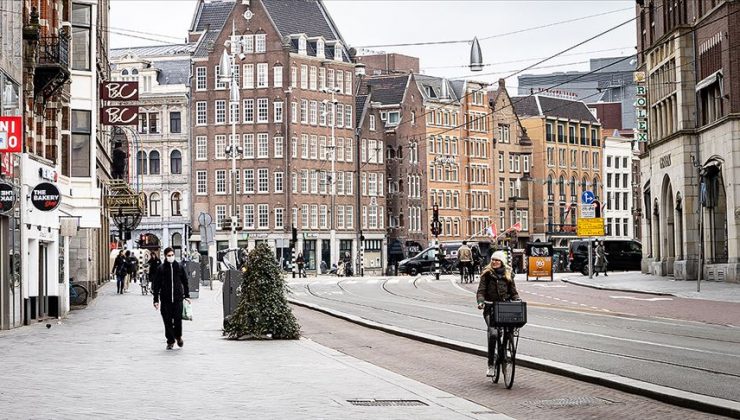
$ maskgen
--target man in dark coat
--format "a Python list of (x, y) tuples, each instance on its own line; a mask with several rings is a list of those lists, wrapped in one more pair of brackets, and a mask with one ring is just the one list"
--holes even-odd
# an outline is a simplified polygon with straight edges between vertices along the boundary
[(164, 250), (165, 260), (159, 267), (152, 283), (152, 289), (155, 309), (159, 309), (164, 323), (168, 350), (172, 349), (175, 343), (181, 348), (184, 343), (182, 337), (182, 323), (183, 299), (190, 303), (189, 296), (188, 280), (185, 271), (178, 262), (175, 261), (174, 252), (172, 248), (169, 247)]

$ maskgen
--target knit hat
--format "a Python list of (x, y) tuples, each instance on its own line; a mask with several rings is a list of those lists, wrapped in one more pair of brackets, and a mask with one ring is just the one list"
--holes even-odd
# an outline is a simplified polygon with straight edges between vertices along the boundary
[(502, 262), (504, 266), (508, 266), (508, 259), (506, 253), (503, 251), (499, 250), (494, 252), (491, 257), (491, 260), (498, 260)]

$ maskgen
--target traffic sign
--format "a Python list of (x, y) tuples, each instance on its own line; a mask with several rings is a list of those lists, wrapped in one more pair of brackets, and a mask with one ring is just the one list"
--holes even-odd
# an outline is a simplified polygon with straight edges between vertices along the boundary
[(577, 221), (577, 236), (584, 237), (595, 237), (604, 236), (604, 218), (579, 218)]
[(583, 218), (595, 218), (596, 216), (596, 208), (595, 204), (591, 203), (593, 204), (582, 204), (580, 207), (580, 217)]
[(593, 192), (589, 190), (583, 192), (581, 196), (582, 202), (582, 203), (586, 204), (590, 204), (594, 202), (595, 196)]

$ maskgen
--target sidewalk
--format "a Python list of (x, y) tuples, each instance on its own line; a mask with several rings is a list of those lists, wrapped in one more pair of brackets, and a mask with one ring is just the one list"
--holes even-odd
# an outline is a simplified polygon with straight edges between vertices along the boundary
[(700, 299), (740, 303), (740, 284), (709, 281), (701, 281), (700, 286), (701, 291), (697, 293), (697, 280), (686, 281), (635, 272), (611, 272), (606, 276), (601, 275), (590, 278), (579, 273), (569, 273), (562, 275), (561, 280), (568, 283), (600, 289), (662, 295), (669, 295), (684, 298)]
[[(194, 321), (184, 323), (184, 348), (166, 351), (160, 315), (152, 308), (152, 297), (140, 295), (137, 284), (131, 284), (131, 293), (116, 296), (114, 284), (110, 283), (101, 288), (98, 297), (88, 308), (76, 311), (60, 322), (43, 323), (0, 333), (0, 351), (3, 355), (3, 386), (0, 392), (0, 418), (24, 419), (29, 418), (205, 418), (394, 419), (418, 418), (439, 419), (484, 418), (489, 419), (507, 418), (478, 405), (304, 339), (288, 341), (228, 341), (221, 337), (221, 292), (201, 287), (199, 299), (193, 300)], [(419, 405), (404, 406), (399, 403), (379, 404), (376, 400), (419, 400)], [(352, 404), (349, 400), (365, 400), (366, 406)]]

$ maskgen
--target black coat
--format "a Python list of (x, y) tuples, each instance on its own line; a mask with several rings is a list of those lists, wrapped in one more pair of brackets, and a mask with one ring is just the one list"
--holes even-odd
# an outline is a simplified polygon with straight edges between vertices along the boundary
[(161, 266), (161, 260), (157, 257), (152, 257), (149, 261), (149, 278), (153, 283), (153, 281), (156, 276), (160, 266)]
[(485, 301), (491, 301), (495, 302), (513, 300), (518, 300), (519, 296), (513, 278), (513, 274), (510, 269), (506, 268), (504, 274), (499, 274), (489, 265), (483, 271), (480, 277), (479, 286), (477, 292), (477, 302), (481, 303)]
[(170, 304), (182, 301), (185, 298), (189, 298), (188, 280), (184, 269), (176, 262), (171, 263), (165, 262), (159, 266), (153, 280), (152, 288), (154, 303), (158, 303), (161, 295), (162, 300), (162, 304)]

